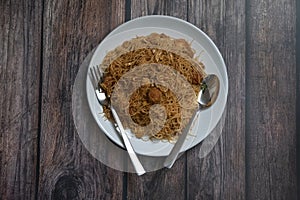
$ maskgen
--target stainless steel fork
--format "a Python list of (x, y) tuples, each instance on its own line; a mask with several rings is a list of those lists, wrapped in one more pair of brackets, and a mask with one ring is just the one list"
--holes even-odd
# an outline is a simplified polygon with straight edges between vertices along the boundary
[(102, 79), (102, 75), (101, 68), (100, 70), (99, 66), (92, 66), (94, 67), (90, 68), (90, 76), (94, 86), (97, 99), (101, 105), (108, 106), (109, 106), (108, 98), (107, 98), (105, 93), (102, 90), (99, 84), (99, 83)]
[(118, 115), (116, 111), (111, 104), (109, 104), (108, 100), (105, 94), (99, 86), (99, 83), (102, 78), (102, 74), (103, 74), (100, 70), (99, 66), (95, 66), (90, 69), (91, 74), (91, 78), (94, 83), (95, 92), (97, 99), (101, 105), (109, 106), (112, 112), (114, 118), (121, 133), (121, 135), (128, 153), (134, 167), (138, 175), (143, 175), (141, 174), (147, 173), (146, 172), (138, 158), (132, 146), (120, 120)]

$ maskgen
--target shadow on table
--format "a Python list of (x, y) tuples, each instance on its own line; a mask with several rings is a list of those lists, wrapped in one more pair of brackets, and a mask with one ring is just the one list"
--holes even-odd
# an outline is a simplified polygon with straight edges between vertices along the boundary
[[(120, 171), (135, 173), (135, 171), (132, 165), (126, 150), (117, 145), (108, 138), (100, 128), (93, 117), (89, 107), (87, 99), (86, 86), (87, 70), (94, 51), (93, 49), (87, 56), (80, 67), (73, 87), (72, 102), (73, 120), (79, 136), (82, 142), (86, 148), (94, 157), (107, 166)], [(226, 116), (226, 107), (221, 118), (216, 127), (211, 132), (199, 145), (200, 145), (198, 157), (200, 159), (208, 155), (217, 142), (222, 132)], [(164, 167), (163, 164), (166, 157), (152, 157), (139, 155), (142, 164), (147, 172), (155, 171)]]

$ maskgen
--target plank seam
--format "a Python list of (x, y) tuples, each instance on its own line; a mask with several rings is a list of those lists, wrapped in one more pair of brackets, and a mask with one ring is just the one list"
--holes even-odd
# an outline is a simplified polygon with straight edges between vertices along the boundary
[(188, 187), (188, 181), (189, 183), (188, 176), (188, 166), (187, 162), (188, 164), (188, 158), (187, 160), (188, 156), (186, 151), (185, 156), (185, 199), (187, 200), (189, 198), (188, 195), (189, 192)]
[(125, 172), (123, 174), (123, 182), (122, 195), (122, 199), (125, 200), (127, 199), (127, 195), (128, 195), (127, 191), (128, 187), (127, 189), (128, 174), (129, 173)]
[(36, 174), (36, 179), (35, 194), (35, 198), (36, 200), (40, 198), (38, 198), (39, 188), (39, 183), (40, 177), (39, 179), (40, 171), (40, 153), (41, 147), (40, 149), (41, 137), (41, 133), (42, 113), (42, 94), (43, 74), (43, 41), (44, 33), (43, 35), (44, 23), (44, 1), (42, 1), (41, 10), (42, 8), (41, 15), (41, 25), (40, 52), (40, 71), (39, 91), (39, 96), (38, 115), (38, 123), (37, 142), (37, 155)]
[(300, 2), (296, 0), (296, 77), (296, 104), (296, 154), (297, 154), (296, 158), (297, 178), (296, 183), (297, 181), (297, 193), (298, 199), (300, 196), (300, 133), (299, 135), (300, 129), (300, 54), (300, 6)]
[[(185, 200), (188, 200), (189, 198), (189, 178), (188, 173), (189, 175), (188, 168), (188, 155), (186, 151), (185, 156)], [(186, 3), (187, 4), (186, 7), (186, 19), (189, 23), (189, 2), (190, 4), (189, 0), (187, 0)]]
[[(127, 172), (123, 172), (123, 183), (122, 194), (122, 198), (123, 200), (127, 200), (128, 199), (127, 195), (128, 197), (128, 174)], [(129, 21), (131, 18), (131, 0), (125, 0), (125, 22)]]
[[(250, 17), (250, 4), (249, 0), (245, 0), (245, 119), (247, 119), (249, 115), (249, 111), (248, 113), (250, 103), (248, 99), (249, 99), (249, 87), (250, 85), (248, 75), (249, 75), (250, 57), (249, 51), (250, 45)], [(249, 155), (247, 153), (249, 149), (250, 136), (249, 135), (250, 124), (249, 124), (248, 120), (245, 120), (245, 190), (245, 199), (249, 199), (249, 195), (248, 188), (250, 187), (249, 180), (249, 168), (248, 164), (250, 159)]]
[(125, 3), (125, 22), (129, 21), (131, 18), (131, 0), (126, 0)]

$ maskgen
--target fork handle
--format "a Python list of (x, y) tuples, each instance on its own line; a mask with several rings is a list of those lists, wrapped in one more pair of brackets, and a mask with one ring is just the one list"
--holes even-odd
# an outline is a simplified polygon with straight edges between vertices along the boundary
[(129, 155), (133, 165), (136, 171), (139, 176), (145, 174), (143, 173), (147, 173), (146, 172), (138, 158), (130, 142), (122, 124), (114, 108), (111, 105), (111, 110), (115, 120), (120, 130), (122, 138), (123, 138), (124, 143)]
[(143, 167), (138, 158), (132, 147), (130, 142), (126, 134), (124, 133), (122, 133), (122, 137), (127, 150), (131, 160), (136, 171), (139, 176), (145, 174), (143, 173), (147, 173), (146, 172)]

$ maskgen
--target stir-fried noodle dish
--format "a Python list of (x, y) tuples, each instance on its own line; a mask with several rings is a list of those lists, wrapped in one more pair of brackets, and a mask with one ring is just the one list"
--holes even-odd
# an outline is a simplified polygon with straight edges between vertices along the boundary
[[(188, 123), (194, 111), (198, 108), (197, 97), (201, 87), (201, 82), (206, 75), (204, 71), (204, 66), (195, 56), (195, 51), (191, 48), (191, 44), (183, 39), (175, 39), (163, 34), (153, 33), (147, 36), (140, 36), (125, 42), (111, 51), (107, 53), (100, 67), (104, 73), (103, 78), (100, 82), (100, 86), (105, 92), (108, 99), (114, 94), (119, 95), (115, 108), (124, 127), (130, 129), (133, 134), (138, 138), (148, 138), (152, 140), (175, 141), (182, 130)], [(122, 83), (128, 88), (133, 88), (132, 84), (139, 82), (142, 83), (135, 92), (130, 93), (129, 102), (125, 102), (122, 94), (129, 95), (126, 90), (122, 92), (117, 89), (116, 85), (126, 73), (143, 66), (149, 66), (150, 70), (143, 72), (139, 81), (139, 76), (133, 78), (129, 81)], [(144, 127), (151, 123), (155, 123), (156, 118), (150, 118), (149, 114), (152, 106), (158, 104), (164, 107), (165, 119), (163, 126), (160, 130), (145, 134)], [(103, 107), (105, 117), (109, 120), (114, 121), (109, 106)], [(178, 84), (177, 78), (173, 77), (183, 77), (188, 84)], [(170, 75), (170, 70), (175, 71), (178, 75)], [(129, 113), (130, 117), (121, 113), (126, 113), (125, 110)], [(159, 78), (161, 82), (154, 81)], [(188, 86), (191, 90), (186, 89)], [(168, 74), (165, 73), (169, 69)], [(161, 113), (156, 114), (161, 115)]]

